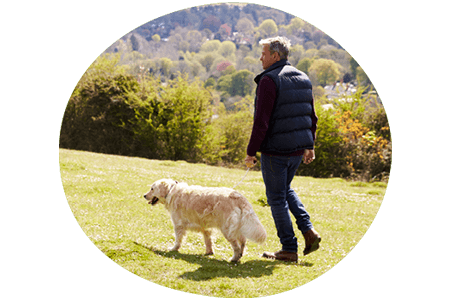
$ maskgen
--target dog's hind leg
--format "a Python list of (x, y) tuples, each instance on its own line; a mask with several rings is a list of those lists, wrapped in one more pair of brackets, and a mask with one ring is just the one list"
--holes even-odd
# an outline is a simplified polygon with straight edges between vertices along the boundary
[(211, 231), (209, 230), (202, 230), (203, 236), (204, 236), (204, 240), (206, 248), (206, 252), (205, 255), (212, 255), (213, 253), (212, 243), (211, 236)]
[(228, 239), (234, 251), (233, 255), (231, 259), (231, 262), (235, 262), (239, 261), (242, 256), (243, 252), (237, 240), (235, 239)]
[(243, 256), (245, 248), (246, 240), (245, 236), (244, 236), (241, 234), (238, 235), (238, 240), (241, 251), (241, 256)]
[(241, 248), (242, 241), (238, 240), (236, 237), (237, 234), (236, 229), (233, 229), (229, 227), (225, 227), (221, 229), (224, 236), (228, 241), (231, 245), (234, 251), (234, 253), (231, 259), (231, 262), (237, 262), (242, 257), (243, 251)]

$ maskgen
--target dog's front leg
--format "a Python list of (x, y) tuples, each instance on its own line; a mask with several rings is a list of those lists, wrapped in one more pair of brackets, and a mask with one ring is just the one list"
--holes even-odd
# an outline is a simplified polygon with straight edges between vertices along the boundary
[(178, 251), (181, 246), (182, 241), (186, 232), (185, 228), (182, 226), (175, 226), (175, 245), (169, 250), (172, 251)]
[(176, 214), (173, 214), (171, 217), (174, 228), (175, 234), (175, 245), (169, 250), (172, 251), (178, 251), (181, 246), (182, 241), (184, 236), (186, 233), (186, 229), (184, 225)]
[(206, 247), (206, 251), (205, 255), (211, 255), (215, 254), (213, 252), (211, 236), (211, 231), (209, 230), (204, 230), (202, 231), (204, 238), (205, 245)]

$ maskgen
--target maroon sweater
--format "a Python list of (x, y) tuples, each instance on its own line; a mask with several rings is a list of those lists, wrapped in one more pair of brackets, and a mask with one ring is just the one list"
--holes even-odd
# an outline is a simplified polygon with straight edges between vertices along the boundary
[[(266, 135), (269, 125), (270, 119), (276, 98), (276, 84), (270, 77), (264, 76), (259, 82), (256, 93), (256, 103), (254, 121), (252, 132), (247, 149), (247, 155), (251, 156), (255, 156), (261, 145)], [(316, 135), (317, 121), (318, 119), (314, 109), (314, 104), (311, 115), (312, 123), (311, 132), (315, 141)], [(279, 156), (299, 156), (304, 154), (304, 150), (300, 150), (293, 153), (281, 155)]]

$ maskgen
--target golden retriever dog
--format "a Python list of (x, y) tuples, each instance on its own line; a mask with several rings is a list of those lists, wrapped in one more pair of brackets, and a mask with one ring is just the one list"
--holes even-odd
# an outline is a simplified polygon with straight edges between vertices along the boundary
[(231, 261), (236, 262), (242, 257), (247, 238), (257, 243), (263, 243), (266, 238), (266, 231), (260, 222), (251, 205), (244, 196), (230, 188), (212, 188), (197, 186), (192, 186), (169, 179), (161, 179), (152, 184), (151, 189), (144, 197), (150, 204), (154, 205), (159, 203), (163, 204), (170, 214), (174, 228), (175, 234), (175, 244), (171, 251), (178, 251), (181, 245), (184, 236), (187, 230), (199, 231), (203, 234), (206, 248), (206, 255), (212, 255), (213, 251), (211, 237), (211, 228), (218, 228), (230, 243), (234, 251)]

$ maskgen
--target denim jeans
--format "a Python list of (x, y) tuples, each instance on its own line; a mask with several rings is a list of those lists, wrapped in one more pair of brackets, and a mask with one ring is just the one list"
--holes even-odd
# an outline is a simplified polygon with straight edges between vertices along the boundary
[(292, 213), (295, 218), (299, 230), (304, 233), (313, 228), (309, 215), (295, 192), (291, 187), (291, 182), (302, 160), (302, 156), (272, 156), (261, 154), (261, 164), (262, 174), (266, 188), (267, 201), (270, 206), (272, 214), (280, 241), (283, 251), (296, 252), (298, 251), (297, 239), (295, 235), (289, 211)]

